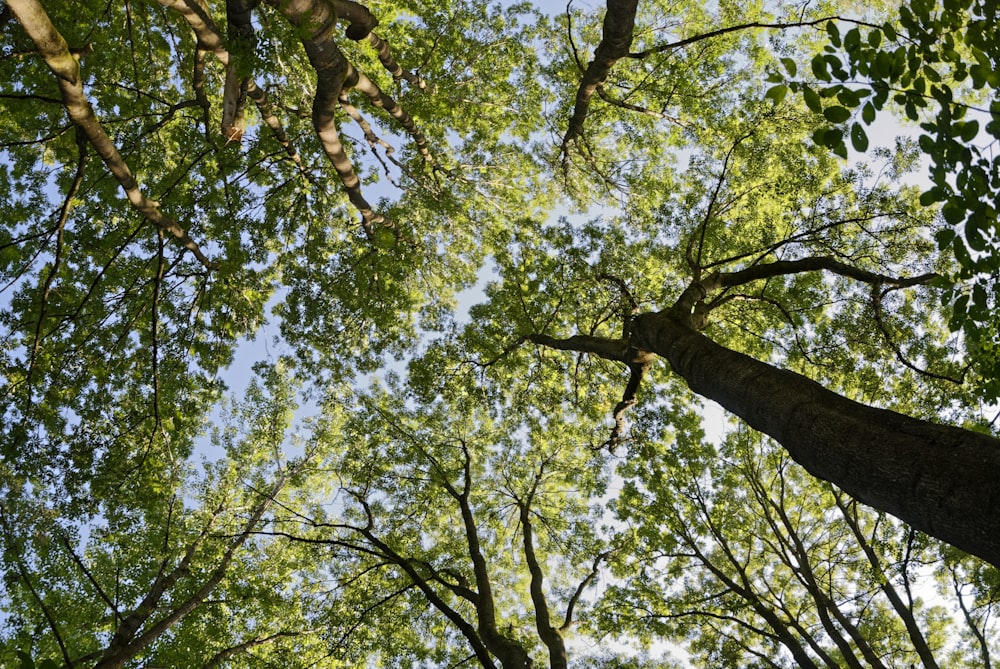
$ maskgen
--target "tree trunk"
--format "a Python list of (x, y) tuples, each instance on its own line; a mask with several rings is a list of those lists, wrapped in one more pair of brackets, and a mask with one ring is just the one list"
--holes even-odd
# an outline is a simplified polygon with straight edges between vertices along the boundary
[(896, 516), (916, 528), (1000, 567), (1000, 440), (984, 434), (925, 421), (861, 404), (827, 390), (804, 376), (769, 365), (716, 344), (666, 311), (638, 316), (633, 327), (631, 345), (666, 358), (674, 369), (695, 392), (718, 403), (754, 428), (774, 438), (787, 449), (793, 459), (817, 477), (832, 482), (863, 503)]

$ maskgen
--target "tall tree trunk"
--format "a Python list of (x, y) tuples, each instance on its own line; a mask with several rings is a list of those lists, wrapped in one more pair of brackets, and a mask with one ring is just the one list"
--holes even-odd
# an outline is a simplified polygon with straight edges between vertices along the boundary
[(1000, 440), (984, 434), (923, 421), (891, 411), (866, 406), (831, 392), (804, 376), (769, 365), (716, 344), (684, 323), (675, 310), (639, 315), (633, 325), (631, 345), (666, 358), (674, 369), (696, 393), (715, 401), (758, 430), (773, 437), (786, 448), (792, 457), (816, 477), (832, 482), (863, 503), (896, 516), (912, 526), (1000, 567)]

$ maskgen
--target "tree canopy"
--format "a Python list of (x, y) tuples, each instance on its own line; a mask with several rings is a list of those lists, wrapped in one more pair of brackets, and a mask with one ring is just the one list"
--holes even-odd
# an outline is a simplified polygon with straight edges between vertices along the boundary
[[(1000, 531), (998, 166), (993, 145), (1000, 136), (996, 7), (984, 2), (886, 4), (610, 0), (604, 5), (398, 0), (143, 0), (139, 2), (0, 0), (0, 394), (1, 666), (21, 667), (243, 666), (553, 667), (989, 667), (998, 650)], [(232, 381), (253, 366), (250, 383)]]

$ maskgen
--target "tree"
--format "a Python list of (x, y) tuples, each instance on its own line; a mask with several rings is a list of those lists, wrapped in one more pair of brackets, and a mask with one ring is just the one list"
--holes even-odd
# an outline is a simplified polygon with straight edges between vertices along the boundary
[[(432, 607), (414, 623), (438, 644), (402, 633), (379, 651), (410, 662), (514, 664), (544, 655), (560, 667), (565, 636), (602, 564), (631, 547), (614, 528), (590, 533), (619, 456), (641, 462), (642, 417), (668, 403), (681, 415), (701, 394), (777, 440), (812, 474), (938, 538), (998, 566), (998, 443), (985, 408), (995, 397), (988, 313), (976, 309), (992, 254), (984, 246), (971, 271), (956, 254), (953, 207), (904, 184), (928, 143), (870, 147), (871, 165), (849, 165), (808, 138), (840, 147), (825, 120), (818, 128), (811, 83), (794, 82), (804, 101), (762, 81), (780, 68), (792, 78), (835, 36), (831, 24), (888, 34), (884, 15), (838, 17), (784, 5), (610, 2), (606, 12), (544, 14), (529, 6), (397, 1), (370, 9), (349, 0), (116, 3), (9, 0), (2, 5), (0, 211), (9, 224), (0, 234), (2, 433), (5, 573), (13, 587), (7, 608), (30, 611), (8, 656), (56, 661), (222, 663), (303, 647), (302, 662), (366, 661), (384, 640), (372, 621), (398, 622), (418, 605)], [(280, 366), (324, 402), (324, 429), (290, 461), (269, 454), (283, 430), (248, 429), (201, 479), (188, 470), (239, 343), (256, 335), (271, 314), (279, 326)], [(952, 579), (971, 630), (989, 610), (996, 573), (957, 559)], [(243, 623), (227, 637), (212, 628), (214, 608), (238, 601)], [(289, 405), (252, 392), (243, 423)], [(148, 553), (159, 559), (122, 579), (117, 556)], [(77, 614), (109, 623), (70, 640)], [(392, 395), (360, 391), (368, 374), (383, 377)], [(865, 97), (846, 85), (821, 91), (851, 101)], [(87, 593), (91, 609), (75, 611), (66, 593)], [(828, 122), (843, 122), (840, 105), (820, 104)], [(440, 523), (422, 513), (440, 506), (454, 515)], [(972, 226), (972, 242), (989, 241), (990, 226)], [(243, 593), (236, 584), (249, 572), (260, 575)], [(662, 378), (657, 360), (667, 359), (676, 376)], [(580, 490), (558, 495), (547, 486), (572, 484)], [(213, 654), (180, 659), (188, 646)], [(517, 555), (495, 566), (483, 555)]]
[[(699, 441), (699, 434), (678, 433), (673, 449), (684, 451), (683, 459), (665, 453), (655, 460), (677, 460), (675, 467), (629, 467), (630, 482), (617, 507), (619, 515), (635, 527), (641, 547), (630, 551), (636, 577), (622, 579), (603, 604), (603, 614), (614, 620), (612, 626), (645, 636), (685, 636), (701, 666), (894, 667), (984, 666), (990, 659), (971, 646), (955, 654), (958, 638), (990, 638), (973, 620), (954, 620), (940, 604), (912, 588), (914, 570), (931, 568), (944, 577), (950, 569), (915, 532), (883, 514), (872, 513), (834, 488), (811, 478), (791, 462), (786, 453), (745, 428), (736, 427), (718, 450)], [(645, 451), (662, 448), (653, 440), (642, 445)]]
[(104, 504), (98, 517), (53, 513), (60, 505), (57, 486), (9, 488), (0, 509), (0, 543), (4, 556), (9, 635), (0, 653), (0, 661), (15, 666), (33, 666), (31, 658), (43, 659), (55, 666), (121, 667), (147, 663), (175, 666), (218, 666), (252, 651), (262, 665), (291, 654), (305, 667), (323, 655), (310, 619), (309, 600), (288, 583), (288, 574), (308, 570), (312, 557), (287, 546), (257, 544), (254, 537), (265, 525), (271, 507), (294, 497), (310, 457), (287, 458), (283, 452), (293, 408), (289, 381), (273, 371), (259, 385), (254, 384), (212, 441), (224, 456), (196, 471), (185, 461), (176, 461), (157, 478), (135, 479), (112, 497), (116, 504)]

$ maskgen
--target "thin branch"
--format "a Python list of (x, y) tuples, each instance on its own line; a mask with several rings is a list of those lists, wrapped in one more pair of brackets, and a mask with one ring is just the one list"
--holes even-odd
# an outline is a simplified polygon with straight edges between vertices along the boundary
[(73, 668), (74, 663), (70, 657), (54, 616), (32, 583), (21, 551), (15, 546), (13, 534), (9, 525), (5, 509), (0, 504), (0, 522), (5, 536), (10, 538), (7, 543), (10, 547), (15, 559), (16, 567), (21, 579), (28, 589), (32, 597), (39, 606), (56, 641), (67, 667)]
[(722, 288), (742, 285), (758, 280), (813, 271), (826, 271), (869, 284), (883, 284), (902, 288), (927, 284), (940, 275), (936, 273), (927, 273), (913, 277), (896, 277), (875, 273), (840, 261), (830, 256), (812, 256), (801, 259), (758, 264), (733, 272), (715, 272), (702, 283), (707, 293)]
[(270, 643), (278, 639), (299, 636), (303, 632), (298, 632), (282, 631), (265, 637), (248, 640), (232, 647), (227, 648), (213, 655), (204, 666), (204, 669), (208, 669), (219, 666), (228, 659), (234, 655), (252, 648)]
[(72, 204), (72, 200), (77, 194), (83, 182), (88, 155), (85, 136), (78, 127), (75, 132), (78, 149), (78, 161), (75, 175), (64, 199), (55, 228), (57, 232), (55, 255), (45, 280), (40, 301), (33, 342), (31, 347), (27, 375), (27, 383), (31, 383), (32, 378), (42, 337), (42, 330), (53, 282), (60, 269), (63, 256), (65, 227)]
[(836, 16), (831, 16), (813, 20), (788, 23), (769, 23), (753, 22), (720, 28), (709, 32), (693, 36), (669, 43), (656, 46), (641, 52), (626, 53), (627, 58), (636, 59), (643, 59), (655, 54), (673, 51), (698, 42), (707, 40), (734, 32), (751, 29), (786, 29), (802, 27), (812, 27), (832, 21), (840, 21), (846, 23), (880, 29), (881, 27), (867, 22), (843, 18)]
[(599, 554), (594, 560), (591, 570), (587, 575), (578, 585), (575, 591), (568, 601), (563, 623), (559, 629), (563, 632), (567, 631), (572, 625), (574, 621), (573, 617), (575, 607), (585, 591), (594, 581), (600, 573), (599, 567), (601, 562), (611, 555), (611, 551), (606, 551)]
[(131, 170), (102, 126), (83, 89), (79, 62), (70, 52), (66, 41), (56, 29), (38, 0), (8, 0), (8, 5), (39, 50), (49, 68), (56, 77), (64, 105), (71, 120), (84, 134), (125, 192), (130, 203), (150, 222), (169, 233), (185, 248), (191, 251), (204, 266), (212, 270), (215, 266), (203, 253), (199, 247), (177, 222), (164, 215), (159, 209), (158, 203), (146, 197), (140, 188)]
[(694, 274), (695, 280), (699, 280), (702, 271), (701, 262), (707, 228), (712, 219), (717, 200), (725, 181), (730, 161), (734, 153), (740, 144), (753, 135), (753, 130), (736, 139), (729, 148), (723, 162), (721, 171), (716, 181), (715, 187), (706, 208), (704, 217), (699, 227), (697, 256), (693, 255), (692, 252), (695, 236), (689, 237), (685, 252), (686, 261)]
[(882, 299), (885, 293), (879, 284), (873, 284), (871, 294), (874, 320), (885, 341), (893, 350), (897, 358), (904, 366), (921, 375), (946, 381), (959, 385), (963, 385), (968, 366), (963, 370), (961, 376), (957, 378), (944, 374), (936, 373), (919, 367), (911, 362), (904, 354), (899, 344), (891, 335), (885, 322), (882, 305)]

